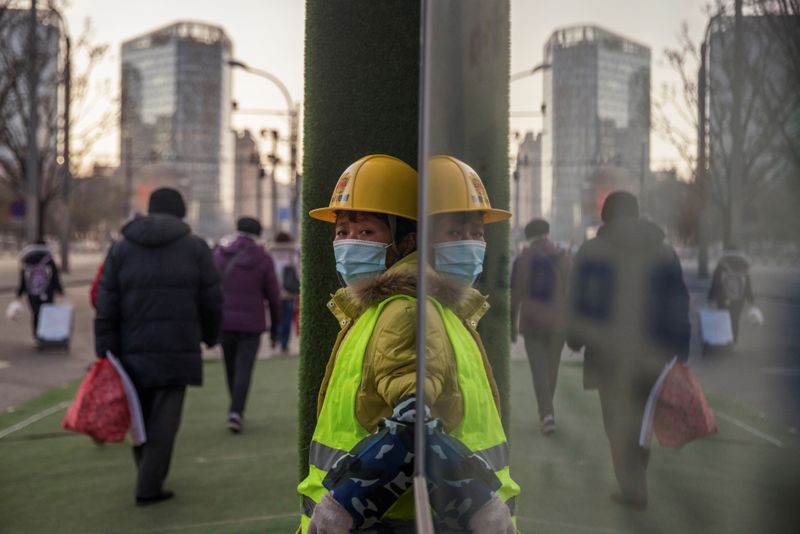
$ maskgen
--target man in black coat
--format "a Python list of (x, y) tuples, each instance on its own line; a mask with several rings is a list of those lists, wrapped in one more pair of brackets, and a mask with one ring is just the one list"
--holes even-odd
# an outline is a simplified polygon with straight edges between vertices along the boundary
[(141, 402), (147, 437), (146, 444), (134, 447), (134, 457), (138, 472), (135, 496), (139, 506), (162, 501), (174, 495), (162, 486), (168, 472), (174, 442), (180, 422), (186, 385), (202, 385), (201, 341), (211, 347), (217, 343), (222, 321), (222, 298), (218, 273), (213, 263), (211, 252), (204, 240), (192, 234), (189, 226), (181, 220), (185, 215), (185, 206), (179, 191), (163, 187), (152, 193), (149, 200), (149, 215), (131, 221), (122, 228), (123, 239), (113, 245), (106, 259), (98, 296), (95, 324), (96, 352), (101, 359), (109, 351), (118, 357), (135, 385)]
[(605, 429), (610, 445), (615, 474), (622, 492), (611, 495), (615, 502), (638, 509), (647, 507), (646, 470), (650, 451), (639, 446), (639, 435), (647, 397), (665, 364), (675, 356), (684, 361), (689, 351), (690, 325), (688, 316), (689, 298), (678, 259), (673, 249), (663, 242), (665, 235), (658, 226), (639, 217), (638, 202), (634, 195), (620, 190), (609, 195), (602, 209), (602, 224), (595, 238), (583, 244), (576, 255), (570, 279), (569, 298), (570, 311), (567, 328), (567, 345), (574, 350), (584, 347), (584, 389), (598, 389)]

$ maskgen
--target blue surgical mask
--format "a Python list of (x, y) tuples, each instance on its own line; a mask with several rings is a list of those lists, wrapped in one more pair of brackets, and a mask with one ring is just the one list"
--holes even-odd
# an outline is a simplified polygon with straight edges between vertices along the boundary
[(473, 284), (483, 269), (486, 245), (485, 241), (469, 240), (461, 240), (441, 243), (433, 245), (434, 255), (434, 263), (436, 271), (444, 275), (449, 276), (469, 285)]
[(386, 256), (389, 245), (383, 243), (351, 239), (333, 241), (333, 245), (337, 271), (348, 286), (361, 279), (376, 276), (386, 271)]

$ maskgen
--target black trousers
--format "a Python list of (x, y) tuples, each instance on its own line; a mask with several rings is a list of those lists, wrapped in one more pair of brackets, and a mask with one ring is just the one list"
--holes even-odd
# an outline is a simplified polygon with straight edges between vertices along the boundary
[(554, 415), (554, 407), (553, 402), (564, 341), (564, 336), (554, 333), (549, 333), (533, 336), (524, 335), (524, 343), (532, 375), (535, 394), (537, 400), (539, 419), (549, 415)]
[(649, 461), (649, 450), (639, 446), (639, 438), (644, 410), (651, 387), (655, 381), (642, 380), (636, 383), (609, 385), (600, 385), (599, 392), (604, 426), (610, 446), (614, 470), (620, 489), (625, 497), (635, 500), (647, 500), (647, 490), (646, 471)]
[(229, 412), (243, 416), (252, 377), (252, 373), (260, 343), (261, 332), (254, 332), (223, 331), (222, 338), (222, 344), (226, 373), (226, 377), (230, 400)]
[(137, 481), (135, 495), (138, 499), (157, 496), (163, 489), (163, 484), (169, 470), (174, 443), (180, 423), (186, 386), (172, 386), (153, 388), (137, 388), (144, 418), (147, 442), (132, 449), (137, 469)]

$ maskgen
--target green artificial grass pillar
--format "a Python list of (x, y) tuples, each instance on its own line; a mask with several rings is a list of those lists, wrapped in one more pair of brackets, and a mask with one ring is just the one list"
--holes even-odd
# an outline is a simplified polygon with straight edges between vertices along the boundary
[[(431, 125), (431, 154), (450, 154), (469, 164), (480, 176), (486, 188), (493, 207), (509, 209), (508, 141), (510, 45), (510, 8), (508, 0), (438, 0), (433, 3), (433, 67), (430, 71)], [(488, 296), (492, 307), (479, 326), (501, 397), (502, 418), (508, 431), (509, 407), (510, 314), (509, 285), (509, 223), (504, 222), (486, 225), (487, 248), (483, 274), (477, 288)]]
[(306, 0), (304, 160), (303, 164), (301, 333), (299, 383), (299, 438), (301, 479), (307, 474), (308, 447), (316, 421), (317, 393), (339, 327), (325, 305), (330, 294), (340, 286), (335, 273), (332, 247), (333, 225), (314, 220), (306, 215), (310, 209), (327, 206), (336, 181), (348, 165), (366, 154), (384, 153), (398, 157), (416, 168), (417, 156), (419, 53), (419, 2), (411, 0)]

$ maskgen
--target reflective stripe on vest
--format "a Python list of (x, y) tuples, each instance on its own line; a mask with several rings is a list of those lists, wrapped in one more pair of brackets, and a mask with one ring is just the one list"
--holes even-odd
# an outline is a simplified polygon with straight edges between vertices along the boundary
[[(363, 363), (366, 348), (383, 307), (393, 300), (400, 298), (415, 301), (414, 297), (395, 295), (370, 308), (359, 317), (340, 346), (309, 450), (309, 474), (297, 487), (303, 498), (303, 513), (300, 532), (305, 533), (314, 507), (328, 491), (321, 483), (333, 464), (368, 434), (355, 415), (356, 395), (361, 383)], [(519, 486), (511, 479), (508, 466), (509, 454), (507, 443), (480, 351), (472, 336), (455, 313), (431, 299), (443, 319), (446, 331), (455, 353), (459, 384), (464, 404), (464, 417), (451, 434), (482, 457), (496, 473), (502, 485), (497, 494), (514, 511), (515, 496), (519, 493)], [(413, 507), (402, 506), (403, 511), (391, 509), (386, 517), (413, 517)]]

